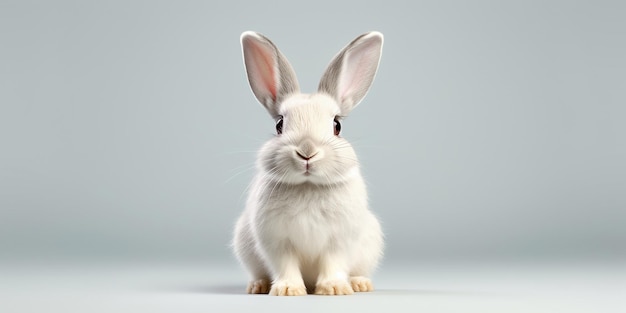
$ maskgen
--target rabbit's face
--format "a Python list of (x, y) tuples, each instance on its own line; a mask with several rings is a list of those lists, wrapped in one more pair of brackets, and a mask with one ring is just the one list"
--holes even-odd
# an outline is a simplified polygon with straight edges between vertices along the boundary
[(358, 163), (354, 150), (348, 142), (340, 136), (341, 129), (340, 110), (339, 106), (332, 97), (322, 94), (307, 95), (303, 94), (297, 94), (286, 99), (280, 106), (279, 115), (276, 121), (276, 137), (265, 144), (260, 153), (263, 168), (272, 180), (291, 184), (310, 183), (324, 185), (330, 185), (344, 181), (357, 171)]

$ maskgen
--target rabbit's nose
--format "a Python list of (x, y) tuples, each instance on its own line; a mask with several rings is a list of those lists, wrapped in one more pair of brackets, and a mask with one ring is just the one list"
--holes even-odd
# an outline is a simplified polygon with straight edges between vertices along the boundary
[(318, 154), (316, 153), (315, 153), (311, 155), (304, 155), (298, 151), (296, 151), (296, 153), (301, 159), (302, 157), (302, 159), (307, 161), (314, 157), (314, 156)]
[(305, 140), (298, 145), (298, 149), (296, 150), (296, 154), (301, 158), (305, 160), (308, 160), (312, 158), (316, 155), (318, 154), (318, 150), (313, 142), (309, 140)]

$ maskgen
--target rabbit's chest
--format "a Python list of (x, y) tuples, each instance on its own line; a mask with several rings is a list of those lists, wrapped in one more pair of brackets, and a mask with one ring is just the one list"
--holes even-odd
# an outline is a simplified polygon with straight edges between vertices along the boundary
[(302, 253), (310, 253), (315, 254), (332, 246), (342, 246), (344, 241), (349, 241), (349, 237), (354, 234), (357, 227), (354, 211), (359, 211), (354, 207), (356, 203), (345, 202), (345, 197), (333, 197), (333, 195), (311, 194), (304, 194), (281, 201), (273, 201), (264, 213), (264, 228), (268, 236), (275, 240), (289, 245)]

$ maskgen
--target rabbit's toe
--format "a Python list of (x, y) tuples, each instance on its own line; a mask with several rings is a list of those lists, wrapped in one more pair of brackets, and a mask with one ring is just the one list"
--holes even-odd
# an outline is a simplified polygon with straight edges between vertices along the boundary
[(270, 284), (269, 280), (265, 279), (257, 279), (259, 280), (254, 280), (249, 282), (247, 289), (247, 293), (252, 294), (267, 294), (269, 291)]
[(361, 276), (353, 276), (355, 277), (350, 277), (350, 283), (352, 287), (352, 289), (356, 292), (368, 292), (373, 290), (373, 286), (371, 280), (368, 278)]
[(354, 293), (352, 287), (346, 281), (342, 280), (330, 280), (332, 281), (322, 282), (317, 284), (315, 290), (315, 294), (320, 295), (349, 295)]
[(280, 281), (273, 284), (269, 293), (270, 295), (281, 296), (299, 296), (307, 294), (305, 284), (299, 284), (293, 283), (286, 281)]

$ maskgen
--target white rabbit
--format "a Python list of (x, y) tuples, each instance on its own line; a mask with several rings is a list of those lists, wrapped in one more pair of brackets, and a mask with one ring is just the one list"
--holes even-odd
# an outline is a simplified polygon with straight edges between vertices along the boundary
[(340, 135), (341, 121), (365, 96), (376, 74), (382, 50), (383, 36), (377, 32), (369, 32), (356, 38), (336, 55), (325, 71), (316, 94), (301, 94), (294, 71), (284, 56), (269, 39), (256, 32), (244, 32), (241, 37), (244, 62), (251, 88), (255, 96), (275, 120), (277, 135), (264, 144), (258, 154), (257, 173), (251, 184), (245, 209), (236, 224), (233, 242), (234, 253), (251, 275), (247, 293), (268, 293), (272, 295), (304, 295), (310, 293), (329, 295), (341, 295), (374, 290), (371, 281), (368, 277), (376, 267), (383, 253), (383, 235), (378, 220), (369, 210), (365, 183), (361, 175), (357, 158), (351, 145)]

